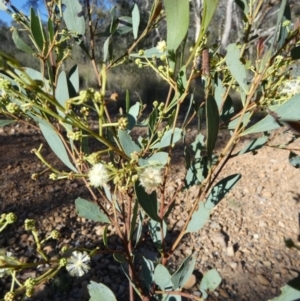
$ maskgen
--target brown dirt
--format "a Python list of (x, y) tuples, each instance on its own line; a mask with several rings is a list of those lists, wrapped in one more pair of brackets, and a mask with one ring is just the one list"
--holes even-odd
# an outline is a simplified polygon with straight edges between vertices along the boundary
[[(235, 187), (214, 210), (211, 219), (202, 230), (184, 238), (181, 247), (176, 251), (171, 265), (178, 266), (186, 255), (193, 253), (197, 256), (197, 269), (201, 273), (195, 273), (197, 284), (200, 280), (201, 274), (212, 268), (216, 268), (224, 279), (219, 289), (210, 295), (209, 300), (247, 300), (256, 301), (267, 300), (279, 294), (281, 286), (296, 276), (300, 268), (300, 252), (286, 247), (283, 239), (289, 237), (298, 243), (299, 239), (300, 199), (300, 170), (293, 167), (288, 163), (288, 151), (265, 147), (255, 155), (251, 153), (230, 160), (220, 178), (236, 173), (242, 173), (242, 178)], [(4, 231), (0, 236), (0, 246), (26, 260), (34, 260), (32, 237), (24, 230), (23, 223), (26, 218), (36, 218), (39, 222), (40, 232), (46, 235), (56, 226), (62, 233), (62, 238), (59, 243), (51, 242), (46, 247), (46, 252), (54, 252), (64, 244), (75, 245), (92, 245), (98, 242), (103, 230), (102, 226), (77, 217), (75, 212), (74, 201), (78, 196), (90, 198), (81, 182), (57, 182), (49, 181), (47, 172), (36, 181), (31, 180), (31, 173), (43, 171), (43, 167), (31, 150), (45, 142), (38, 132), (19, 125), (14, 125), (0, 129), (0, 212), (14, 211), (18, 216), (18, 222)], [(109, 255), (97, 255), (93, 262), (91, 273), (79, 279), (72, 279), (63, 273), (54, 281), (41, 287), (33, 300), (77, 300), (84, 301), (89, 299), (86, 289), (89, 280), (103, 282), (112, 288), (119, 300), (128, 300), (126, 279), (122, 274), (118, 266)], [(187, 204), (187, 193), (181, 193), (178, 198), (176, 207), (169, 220), (172, 227), (176, 222), (175, 230), (180, 228), (182, 221), (179, 216), (184, 215)], [(183, 158), (178, 152), (178, 161), (173, 166), (172, 180), (176, 180), (184, 173)], [(49, 160), (53, 159), (57, 166), (63, 168), (46, 146), (43, 153)], [(0, 278), (0, 294), (9, 287), (7, 278)], [(117, 237), (112, 235), (109, 239), (110, 245), (118, 245)], [(281, 142), (287, 137), (278, 135), (276, 139)], [(145, 247), (144, 251), (150, 256), (154, 253)], [(35, 271), (28, 271), (27, 275), (35, 276)], [(195, 192), (191, 189), (190, 194), (192, 199)], [(198, 293), (195, 285), (191, 291)], [(220, 136), (220, 145), (224, 139)]]

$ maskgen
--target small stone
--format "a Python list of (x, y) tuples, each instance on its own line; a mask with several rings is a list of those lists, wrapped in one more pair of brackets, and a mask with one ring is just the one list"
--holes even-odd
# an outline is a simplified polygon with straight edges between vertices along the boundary
[(234, 249), (232, 245), (230, 245), (226, 248), (226, 252), (227, 256), (233, 257), (234, 255)]
[(281, 221), (279, 221), (278, 224), (279, 227), (285, 228), (285, 224)]
[(274, 276), (274, 278), (279, 279), (280, 279), (281, 276), (280, 273), (275, 273)]
[(101, 236), (103, 233), (103, 231), (104, 227), (102, 226), (96, 226), (95, 228), (95, 232), (97, 236)]
[(187, 248), (183, 251), (186, 256), (188, 256), (192, 254), (193, 252), (191, 249)]
[(226, 290), (222, 289), (220, 289), (219, 292), (221, 296), (227, 299), (229, 298), (229, 295)]
[(256, 232), (253, 236), (253, 239), (257, 240), (259, 237), (259, 236)]
[(176, 229), (177, 228), (181, 229), (184, 225), (186, 223), (182, 220), (179, 220), (176, 225)]
[(269, 281), (265, 276), (258, 274), (257, 277), (257, 279), (262, 285), (267, 286), (268, 286), (270, 282)]
[(265, 222), (262, 220), (259, 221), (259, 226), (262, 227), (266, 227), (267, 226), (266, 222)]
[(210, 224), (210, 226), (212, 229), (216, 229), (220, 230), (221, 228), (219, 224), (220, 223), (218, 223), (214, 221), (213, 220)]
[(289, 270), (289, 274), (296, 278), (297, 277), (299, 276), (298, 272), (294, 270)]
[(270, 261), (264, 261), (262, 262), (264, 266), (268, 267), (272, 267), (270, 266), (272, 265)]
[(196, 277), (193, 273), (189, 278), (187, 282), (184, 284), (183, 288), (185, 289), (189, 289), (191, 288), (195, 285), (196, 281)]
[(230, 262), (229, 265), (233, 270), (237, 270), (236, 269), (238, 265), (236, 262)]
[(219, 232), (217, 233), (214, 235), (213, 235), (211, 239), (214, 245), (218, 244), (223, 248), (227, 247), (226, 246), (226, 240), (223, 234)]

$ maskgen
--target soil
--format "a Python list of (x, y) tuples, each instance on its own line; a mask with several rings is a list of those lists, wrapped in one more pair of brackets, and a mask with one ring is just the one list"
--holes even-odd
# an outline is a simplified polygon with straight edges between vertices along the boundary
[[(208, 300), (247, 300), (255, 301), (268, 300), (280, 294), (280, 287), (297, 276), (300, 269), (300, 252), (295, 249), (290, 249), (285, 246), (284, 239), (288, 237), (299, 243), (300, 197), (300, 171), (288, 163), (289, 151), (265, 146), (255, 154), (249, 153), (230, 160), (220, 178), (237, 173), (242, 173), (242, 178), (213, 211), (211, 219), (200, 232), (185, 236), (170, 265), (174, 268), (179, 266), (184, 257), (193, 253), (197, 258), (195, 277), (196, 285), (186, 291), (201, 296), (198, 287), (202, 274), (215, 267), (222, 277), (222, 283), (216, 291), (210, 294)], [(54, 161), (57, 168), (64, 168), (47, 147), (39, 132), (20, 124), (0, 128), (0, 213), (15, 212), (19, 220), (0, 234), (0, 246), (24, 261), (36, 260), (33, 245), (33, 237), (25, 231), (23, 226), (25, 218), (33, 218), (37, 220), (40, 233), (46, 236), (55, 228), (61, 230), (62, 236), (58, 243), (50, 241), (44, 249), (47, 254), (56, 252), (63, 245), (79, 246), (101, 244), (103, 226), (78, 217), (75, 212), (74, 201), (78, 196), (91, 199), (83, 183), (75, 181), (49, 181), (47, 171), (35, 181), (30, 176), (45, 169), (30, 150), (44, 144), (43, 155), (49, 160)], [(114, 291), (118, 300), (128, 301), (126, 277), (121, 272), (119, 266), (110, 255), (99, 254), (93, 260), (90, 273), (80, 278), (71, 278), (65, 273), (59, 274), (54, 280), (38, 288), (37, 292), (31, 300), (51, 300), (84, 301), (89, 299), (86, 287), (90, 280), (104, 283)], [(168, 222), (175, 231), (182, 227), (187, 205), (187, 193), (181, 192)], [(184, 161), (180, 149), (172, 167), (172, 178), (169, 184), (171, 192), (172, 184), (184, 173)], [(0, 278), (0, 299), (9, 288), (9, 278)], [(272, 142), (273, 144), (280, 143), (290, 135), (280, 130)], [(146, 244), (141, 249), (147, 257), (155, 256), (154, 249)], [(111, 246), (118, 246), (118, 238), (111, 232), (108, 241)], [(23, 279), (36, 276), (36, 271), (30, 270), (21, 275)], [(192, 188), (189, 192), (191, 200), (195, 197), (195, 192)], [(221, 147), (225, 137), (220, 135), (219, 142)], [(292, 146), (300, 148), (297, 140)], [(192, 130), (190, 135), (194, 135), (196, 130)], [(246, 139), (242, 144), (248, 143)]]

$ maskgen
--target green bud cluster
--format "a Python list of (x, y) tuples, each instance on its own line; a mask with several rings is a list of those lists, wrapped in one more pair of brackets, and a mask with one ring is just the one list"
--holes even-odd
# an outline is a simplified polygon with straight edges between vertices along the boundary
[(11, 87), (11, 82), (9, 80), (2, 78), (0, 78), (0, 90), (4, 90), (5, 91), (10, 89)]
[(99, 91), (96, 91), (94, 94), (94, 101), (98, 103), (103, 103), (104, 97)]
[(52, 240), (53, 239), (59, 239), (61, 236), (60, 232), (57, 230), (53, 230), (51, 233)]
[(25, 225), (25, 230), (29, 231), (36, 230), (36, 224), (35, 220), (31, 219), (26, 219), (24, 223)]
[(57, 175), (55, 173), (51, 173), (49, 176), (49, 179), (54, 180), (58, 179), (57, 178)]
[(67, 265), (67, 259), (65, 258), (61, 258), (59, 262), (59, 264), (62, 268), (63, 267)]
[(11, 212), (12, 213), (8, 213), (5, 218), (7, 223), (10, 224), (14, 223), (15, 221), (16, 223), (17, 218), (16, 214)]
[(124, 130), (127, 129), (128, 123), (128, 119), (124, 117), (123, 117), (119, 119), (118, 122), (118, 127), (120, 130)]
[[(85, 106), (84, 106), (80, 108), (80, 112), (83, 116), (88, 117), (89, 115), (89, 108)], [(95, 94), (96, 95), (97, 91)], [(96, 96), (95, 98), (96, 101)]]
[(89, 89), (80, 91), (79, 95), (80, 99), (80, 103), (84, 103), (90, 100), (95, 98), (95, 92), (93, 88), (87, 88)]
[(15, 299), (15, 293), (13, 292), (7, 292), (4, 297), (4, 301), (14, 301)]
[(13, 114), (17, 114), (20, 110), (19, 106), (17, 104), (13, 103), (8, 103), (10, 104), (6, 105), (6, 109), (9, 113)]
[(68, 138), (72, 139), (70, 140), (79, 141), (81, 139), (82, 135), (82, 133), (78, 131), (74, 132), (70, 132), (67, 134)]
[(31, 277), (27, 279), (24, 284), (26, 288), (33, 288), (36, 284), (36, 279), (35, 279)]
[(85, 160), (91, 164), (92, 165), (94, 165), (100, 162), (101, 158), (101, 153), (97, 152), (95, 152), (89, 155), (90, 156), (85, 157)]

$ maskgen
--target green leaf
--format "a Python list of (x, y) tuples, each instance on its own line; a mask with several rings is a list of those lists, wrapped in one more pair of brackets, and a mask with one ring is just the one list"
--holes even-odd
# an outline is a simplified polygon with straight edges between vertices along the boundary
[[(251, 113), (250, 112), (246, 112), (243, 117), (242, 119), (242, 123), (244, 127), (245, 126), (250, 122)], [(239, 122), (240, 117), (239, 117), (235, 119), (230, 122), (228, 126), (228, 129), (230, 129), (234, 130)]]
[(109, 36), (105, 41), (103, 45), (103, 58), (104, 62), (107, 60), (109, 52), (110, 38)]
[(272, 301), (295, 301), (300, 299), (300, 290), (298, 290), (288, 285), (285, 285), (285, 286), (281, 288), (282, 293), (277, 297), (273, 299), (269, 300)]
[(262, 135), (264, 136), (255, 139), (248, 143), (249, 144), (236, 155), (241, 155), (251, 151), (253, 151), (257, 150), (263, 146), (268, 140), (268, 136), (266, 135)]
[[(79, 76), (79, 70), (78, 65), (74, 65), (70, 70), (68, 76), (68, 78), (73, 87), (76, 94), (79, 92), (80, 85)], [(70, 97), (74, 97), (77, 95), (72, 95), (72, 93), (70, 93), (71, 92), (69, 88), (69, 91)]]
[[(300, 103), (300, 94), (297, 94), (285, 102), (274, 110), (274, 112), (280, 119), (294, 121), (292, 120), (298, 121), (299, 119)], [(267, 116), (255, 124), (251, 127), (247, 129), (242, 133), (241, 132), (240, 136), (243, 136), (254, 133), (265, 132), (269, 131), (274, 130), (280, 127), (280, 125), (274, 117), (270, 115), (267, 115)]]
[(178, 73), (177, 84), (178, 89), (181, 95), (182, 94), (183, 94), (187, 86), (186, 71), (186, 66), (183, 66)]
[(283, 16), (281, 21), (281, 25), (279, 34), (278, 41), (277, 49), (279, 49), (285, 44), (286, 40), (287, 39), (292, 28), (291, 29), (291, 25), (286, 26), (284, 23), (286, 21), (292, 21), (291, 18), (291, 14), (290, 7), (288, 3), (286, 3), (284, 10)]
[(20, 36), (19, 37), (18, 30), (15, 28), (13, 29), (12, 38), (17, 48), (21, 50), (26, 53), (31, 54), (33, 53), (33, 51), (23, 40)]
[(150, 148), (154, 149), (167, 147), (171, 145), (171, 143), (174, 144), (177, 142), (181, 139), (182, 129), (176, 128), (175, 127), (174, 134), (173, 136), (173, 130), (171, 129), (165, 132), (162, 137), (160, 141), (151, 146)]
[[(205, 153), (205, 143), (204, 141), (205, 137), (200, 133), (195, 139), (193, 143), (185, 148), (185, 152), (186, 164), (188, 169), (185, 180), (185, 188), (188, 188), (194, 185), (201, 183), (206, 177), (208, 173), (208, 163), (207, 156), (203, 155), (202, 152)], [(194, 156), (194, 160), (190, 161), (187, 159), (192, 156)]]
[(189, 25), (189, 0), (163, 0), (165, 8), (167, 25), (167, 46), (168, 50), (176, 51), (179, 46), (183, 40), (187, 33)]
[(142, 272), (144, 283), (145, 284), (148, 291), (150, 290), (154, 281), (154, 265), (153, 261), (146, 259), (143, 255), (142, 258)]
[(300, 156), (299, 156), (295, 153), (291, 151), (289, 154), (289, 162), (292, 166), (296, 168), (300, 168)]
[(240, 174), (235, 174), (227, 177), (218, 182), (212, 189), (204, 205), (206, 209), (211, 209), (219, 203), (224, 197), (233, 187), (236, 183), (240, 180), (241, 176)]
[[(139, 242), (142, 235), (143, 225), (144, 215), (140, 210), (138, 218), (138, 226), (135, 233), (135, 247), (137, 246)], [(136, 202), (137, 204), (139, 203), (137, 202)]]
[(117, 28), (116, 33), (120, 34), (118, 35), (123, 35), (131, 31), (132, 31), (132, 18), (131, 18), (127, 16), (121, 16), (123, 17), (119, 17), (118, 27)]
[(209, 95), (206, 101), (206, 110), (207, 130), (206, 128), (207, 134), (207, 142), (206, 140), (207, 154), (207, 155), (210, 161), (215, 147), (216, 140), (217, 141), (219, 125), (219, 112), (218, 107), (215, 100), (213, 96)]
[(126, 113), (128, 113), (130, 108), (130, 94), (128, 89), (126, 89), (125, 103), (126, 105)]
[(156, 165), (165, 166), (168, 162), (168, 160), (169, 156), (167, 152), (158, 152), (154, 154), (153, 155), (146, 159), (148, 165)]
[(0, 0), (0, 10), (7, 11), (8, 9), (6, 5), (4, 4), (2, 0)]
[(131, 239), (133, 235), (136, 227), (138, 211), (139, 207), (138, 202), (135, 202), (133, 209), (131, 220), (130, 229), (130, 237)]
[(115, 32), (118, 26), (118, 19), (116, 15), (117, 11), (115, 10), (117, 9), (116, 6), (113, 6), (110, 11), (111, 19), (111, 21), (109, 31), (111, 35)]
[(98, 205), (94, 203), (78, 197), (75, 201), (75, 205), (77, 212), (77, 214), (81, 217), (83, 217), (93, 221), (105, 223), (109, 223), (110, 225), (110, 221), (109, 219), (100, 209)]
[(82, 7), (79, 2), (80, 1), (74, 0), (62, 0), (62, 4), (66, 7), (65, 8), (63, 12), (63, 18), (65, 22), (68, 29), (69, 30), (78, 33), (82, 37), (85, 33), (85, 22)]
[(195, 256), (189, 255), (190, 256), (186, 257), (176, 272), (173, 274), (171, 279), (174, 286), (174, 290), (181, 289), (186, 283), (189, 279), (193, 272), (195, 266), (196, 260)]
[(298, 46), (297, 46), (292, 49), (291, 50), (291, 56), (292, 60), (299, 60), (300, 58), (300, 47)]
[(131, 130), (136, 124), (138, 115), (140, 111), (140, 103), (137, 102), (137, 103), (130, 107), (130, 108), (127, 115), (128, 121), (128, 130)]
[(279, 35), (278, 33), (280, 32), (282, 19), (284, 14), (285, 9), (287, 1), (288, 0), (282, 0), (280, 6), (277, 16), (277, 19), (276, 28), (273, 35), (274, 36), (272, 44), (270, 48), (271, 53), (272, 52), (274, 48), (275, 44), (277, 40), (276, 37), (280, 36)]
[(89, 301), (117, 301), (117, 300), (113, 293), (108, 287), (101, 283), (97, 283), (93, 281), (90, 281), (90, 284), (87, 286), (90, 297)]
[[(160, 222), (155, 221), (157, 220), (150, 219), (148, 226), (151, 237), (156, 247), (159, 251), (160, 252), (162, 252), (162, 234)], [(164, 220), (163, 221), (163, 236), (166, 237), (167, 226)]]
[(114, 253), (113, 256), (115, 261), (116, 261), (120, 263), (127, 263), (127, 260), (125, 256), (119, 253)]
[(16, 122), (16, 120), (0, 120), (0, 127), (3, 127), (12, 123)]
[[(66, 101), (70, 98), (69, 95), (67, 78), (66, 73), (65, 71), (62, 71), (59, 75), (57, 82), (57, 86), (55, 92), (55, 96), (60, 105), (64, 108), (66, 108), (65, 103), (66, 105)], [(65, 112), (60, 110), (58, 110), (59, 115), (63, 117), (65, 117)]]
[(135, 2), (132, 12), (132, 19), (133, 33), (134, 39), (137, 39), (138, 34), (138, 30), (140, 22), (140, 16), (139, 9), (136, 3)]
[(249, 8), (248, 1), (246, 0), (235, 0), (236, 4), (243, 10), (244, 16), (247, 16), (249, 12)]
[(219, 286), (222, 280), (218, 272), (214, 269), (212, 269), (205, 273), (203, 277), (199, 286), (199, 290), (200, 290), (202, 294), (202, 298), (205, 299), (208, 297), (207, 292), (208, 290), (213, 291)]
[(39, 50), (41, 51), (45, 50), (44, 47), (45, 46), (44, 43), (45, 39), (43, 31), (42, 23), (39, 16), (36, 15), (34, 10), (31, 6), (30, 13), (30, 25), (32, 36)]
[(146, 213), (149, 217), (156, 221), (160, 221), (160, 219), (157, 213), (158, 211), (158, 204), (156, 192), (154, 191), (150, 194), (147, 193), (144, 188), (140, 185), (139, 181), (138, 180), (135, 184), (135, 191), (137, 199), (137, 200), (142, 208)]
[(52, 125), (51, 125), (47, 122), (44, 120), (40, 119), (38, 120), (39, 126), (47, 142), (52, 150), (63, 163), (69, 168), (73, 171), (77, 173), (77, 169), (76, 168), (70, 161), (67, 152), (63, 143), (61, 139), (55, 130)]
[(127, 131), (122, 130), (118, 130), (118, 136), (122, 147), (127, 156), (130, 157), (133, 152), (140, 152), (141, 150), (139, 146), (133, 142), (132, 138), (131, 137), (127, 132)]
[(31, 80), (36, 81), (40, 81), (44, 83), (43, 90), (44, 91), (48, 93), (49, 93), (49, 89), (51, 92), (51, 88), (48, 81), (42, 74), (42, 73), (34, 69), (27, 67), (25, 67), (21, 70), (23, 71), (15, 69), (15, 71), (28, 85), (32, 85), (32, 82), (26, 78), (22, 77), (22, 74), (25, 73), (29, 76)]
[(230, 96), (228, 95), (224, 103), (222, 111), (221, 116), (220, 116), (223, 122), (227, 122), (228, 121), (234, 116), (235, 112), (235, 111), (234, 107), (233, 102)]
[(171, 279), (171, 276), (169, 272), (166, 267), (161, 264), (158, 264), (155, 269), (154, 272), (154, 280), (157, 285), (162, 289), (160, 290), (164, 290), (168, 288), (172, 288), (173, 286)]
[(223, 103), (223, 97), (226, 91), (225, 87), (223, 86), (222, 81), (219, 77), (217, 73), (216, 72), (215, 81), (215, 86), (214, 97), (219, 110), (220, 112), (221, 106)]
[(249, 89), (247, 83), (247, 74), (245, 64), (244, 66), (240, 60), (240, 50), (236, 44), (231, 44), (227, 46), (227, 53), (225, 58), (227, 66), (232, 74), (232, 75), (240, 86), (245, 92), (246, 93), (248, 93)]
[(203, 9), (201, 27), (200, 36), (203, 37), (204, 37), (205, 33), (206, 33), (212, 18), (214, 14), (218, 4), (218, 0), (204, 0), (204, 4)]
[(186, 230), (186, 233), (190, 233), (195, 232), (201, 229), (209, 219), (210, 217), (210, 213), (211, 209), (205, 207), (204, 203), (200, 202), (198, 210), (193, 213), (191, 220), (190, 220)]
[(108, 248), (108, 241), (107, 236), (108, 226), (107, 224), (104, 228), (103, 233), (103, 238), (102, 236), (104, 246), (107, 248)]
[(51, 44), (54, 40), (54, 36), (55, 36), (53, 23), (50, 17), (48, 20), (47, 27), (48, 25), (48, 28), (49, 40)]

